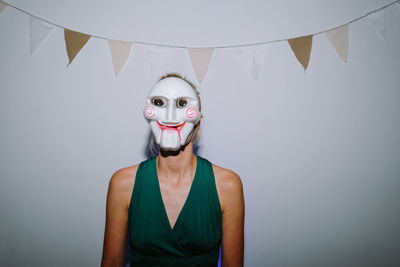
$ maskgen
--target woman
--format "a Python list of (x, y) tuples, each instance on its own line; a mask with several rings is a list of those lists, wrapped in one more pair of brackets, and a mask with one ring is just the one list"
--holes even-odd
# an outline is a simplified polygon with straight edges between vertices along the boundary
[(114, 174), (110, 180), (107, 198), (106, 222), (102, 262), (101, 267), (124, 265), (125, 239), (128, 232), (131, 248), (129, 255), (131, 266), (217, 266), (220, 244), (222, 249), (221, 266), (243, 266), (244, 199), (241, 181), (238, 175), (231, 171), (217, 166), (204, 159), (193, 154), (193, 140), (199, 129), (201, 117), (201, 105), (198, 92), (192, 83), (177, 74), (169, 74), (162, 77), (151, 90), (144, 110), (144, 114), (151, 127), (155, 141), (161, 147), (158, 156), (145, 161), (140, 164), (121, 169)]

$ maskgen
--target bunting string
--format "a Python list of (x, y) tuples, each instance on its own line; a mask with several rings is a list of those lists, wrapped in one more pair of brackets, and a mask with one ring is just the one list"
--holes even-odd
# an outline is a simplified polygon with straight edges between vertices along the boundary
[(0, 1), (0, 13), (8, 6), (30, 15), (29, 24), (29, 48), (30, 54), (34, 53), (52, 31), (55, 26), (64, 29), (64, 34), (66, 49), (69, 61), (67, 67), (71, 64), (90, 38), (98, 38), (107, 41), (113, 66), (114, 74), (118, 75), (126, 64), (130, 56), (133, 44), (141, 44), (146, 46), (150, 63), (150, 72), (153, 76), (159, 76), (163, 65), (168, 61), (174, 49), (186, 49), (195, 75), (200, 85), (206, 76), (209, 65), (211, 61), (214, 49), (220, 49), (231, 48), (235, 49), (236, 54), (251, 77), (256, 80), (264, 62), (268, 49), (268, 43), (287, 41), (294, 55), (305, 71), (309, 64), (312, 47), (313, 36), (324, 33), (340, 58), (346, 63), (348, 58), (349, 36), (349, 32), (348, 25), (361, 19), (367, 17), (380, 36), (385, 39), (386, 31), (386, 26), (385, 9), (394, 4), (400, 5), (400, 1), (394, 1), (378, 9), (369, 12), (345, 24), (319, 32), (304, 36), (300, 36), (293, 38), (241, 45), (236, 45), (209, 47), (185, 47), (142, 42), (132, 42), (120, 40), (113, 40), (108, 38), (75, 31), (60, 26), (35, 16), (16, 7), (7, 4), (7, 3)]

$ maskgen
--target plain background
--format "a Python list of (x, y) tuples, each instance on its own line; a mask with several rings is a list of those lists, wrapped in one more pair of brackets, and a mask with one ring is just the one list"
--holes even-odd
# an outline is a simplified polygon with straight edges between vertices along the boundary
[[(344, 63), (336, 53), (323, 33), (314, 36), (310, 64), (305, 73), (286, 42), (270, 43), (265, 63), (256, 82), (251, 78), (232, 49), (216, 49), (201, 88), (203, 119), (199, 155), (238, 173), (243, 180), (246, 205), (245, 247), (245, 265), (251, 267), (272, 266), (277, 267), (308, 266), (400, 266), (400, 163), (400, 49), (400, 7), (396, 4), (385, 9), (387, 27), (386, 38), (382, 38), (366, 17), (350, 24), (350, 46), (348, 63)], [(149, 72), (149, 61), (145, 45), (134, 45), (130, 60), (117, 78), (113, 72), (106, 40), (91, 38), (68, 68), (62, 28), (56, 28), (33, 55), (29, 55), (28, 15), (9, 6), (0, 15), (0, 126), (0, 266), (98, 266), (101, 258), (105, 212), (105, 201), (109, 178), (117, 169), (138, 163), (146, 158), (146, 147), (150, 132), (142, 114), (147, 94), (154, 81)], [(164, 71), (177, 71), (195, 81), (186, 50), (178, 48), (164, 67)]]

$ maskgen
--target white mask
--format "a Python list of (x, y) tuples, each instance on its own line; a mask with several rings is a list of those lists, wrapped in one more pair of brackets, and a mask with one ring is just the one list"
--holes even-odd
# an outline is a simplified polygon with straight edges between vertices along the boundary
[(199, 122), (201, 115), (199, 109), (200, 105), (198, 96), (192, 87), (182, 79), (174, 77), (170, 77), (159, 81), (151, 90), (147, 100), (147, 105), (144, 109), (144, 116), (150, 124), (156, 141), (163, 150), (178, 150), (182, 145), (186, 144), (188, 137), (193, 130), (194, 126)]

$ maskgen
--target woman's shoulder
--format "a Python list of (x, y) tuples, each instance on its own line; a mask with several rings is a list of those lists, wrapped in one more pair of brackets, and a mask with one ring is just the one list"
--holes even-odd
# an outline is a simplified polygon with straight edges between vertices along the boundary
[(214, 164), (212, 164), (212, 166), (215, 178), (216, 184), (223, 188), (228, 190), (231, 189), (240, 189), (242, 186), (242, 184), (240, 176), (233, 171), (229, 169), (218, 166)]
[(217, 190), (221, 205), (223, 211), (225, 206), (233, 201), (233, 200), (243, 198), (243, 188), (241, 179), (238, 174), (237, 174), (231, 170), (212, 164)]
[(136, 174), (137, 170), (139, 166), (139, 164), (138, 164), (122, 168), (116, 171), (115, 171), (110, 180), (110, 184), (112, 184), (118, 186), (123, 186), (131, 182), (132, 178), (134, 181)]
[(108, 188), (109, 193), (123, 199), (123, 201), (129, 204), (131, 194), (132, 194), (136, 173), (139, 166), (139, 164), (135, 165), (123, 168), (120, 169), (115, 172), (110, 179), (109, 184), (109, 190)]

